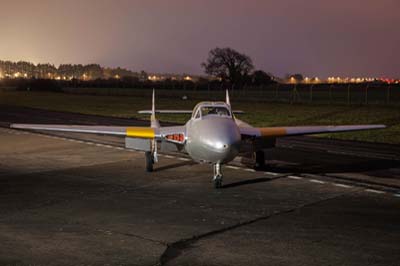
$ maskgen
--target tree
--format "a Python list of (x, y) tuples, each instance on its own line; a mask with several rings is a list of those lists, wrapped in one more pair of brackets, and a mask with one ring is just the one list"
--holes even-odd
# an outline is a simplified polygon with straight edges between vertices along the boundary
[(261, 85), (266, 85), (270, 84), (274, 82), (271, 76), (265, 72), (261, 70), (257, 70), (253, 72), (251, 76), (251, 80), (253, 84), (258, 86)]
[(222, 79), (222, 80), (231, 82), (233, 84), (237, 84), (241, 82), (243, 78), (247, 76), (254, 67), (251, 58), (244, 54), (242, 54), (230, 48), (218, 48), (210, 50), (207, 60), (201, 64), (207, 74), (216, 76)]

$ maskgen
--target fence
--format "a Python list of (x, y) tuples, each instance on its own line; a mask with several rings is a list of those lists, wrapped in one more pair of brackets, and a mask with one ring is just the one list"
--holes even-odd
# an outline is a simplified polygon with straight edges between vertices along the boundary
[(282, 102), (289, 103), (313, 103), (336, 104), (358, 104), (400, 104), (400, 85), (396, 84), (374, 84), (369, 84), (277, 84), (273, 86), (253, 88), (244, 88), (241, 90), (233, 91), (234, 95), (235, 96), (240, 99), (243, 97), (247, 100)]
[[(357, 105), (364, 104), (400, 104), (400, 84), (371, 84), (275, 84), (267, 86), (259, 86), (255, 87), (245, 86), (239, 89), (230, 89), (230, 96), (236, 101), (298, 103), (339, 104)], [(180, 90), (167, 88), (157, 90), (158, 97), (171, 98), (186, 96), (191, 99), (198, 100), (224, 100), (225, 89), (222, 85), (217, 87), (210, 87), (206, 90), (192, 89), (184, 89)], [(85, 94), (119, 96), (147, 96), (151, 94), (151, 89), (117, 88), (66, 88), (62, 91), (69, 93)]]

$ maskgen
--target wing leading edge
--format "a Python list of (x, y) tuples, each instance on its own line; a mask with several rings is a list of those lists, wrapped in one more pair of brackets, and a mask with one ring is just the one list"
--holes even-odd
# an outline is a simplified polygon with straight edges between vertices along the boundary
[(182, 136), (186, 136), (186, 130), (184, 126), (176, 126), (156, 128), (148, 127), (135, 127), (113, 126), (91, 126), (69, 125), (59, 125), (37, 124), (11, 124), (10, 128), (35, 130), (54, 131), (64, 132), (81, 133), (99, 134), (114, 135), (118, 136), (134, 138), (151, 139), (161, 140), (166, 138), (171, 135), (181, 134)]
[(278, 137), (291, 136), (312, 134), (331, 133), (339, 132), (358, 131), (363, 130), (382, 129), (387, 127), (384, 125), (346, 125), (344, 126), (306, 126), (284, 127), (264, 127), (260, 128), (248, 127), (240, 127), (240, 131), (242, 135), (246, 135), (256, 137)]

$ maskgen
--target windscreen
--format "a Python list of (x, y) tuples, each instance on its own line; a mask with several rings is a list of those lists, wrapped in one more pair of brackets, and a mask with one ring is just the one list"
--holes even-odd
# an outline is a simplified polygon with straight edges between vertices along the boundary
[(203, 106), (201, 109), (201, 113), (203, 117), (204, 117), (208, 115), (214, 115), (226, 117), (230, 117), (231, 115), (229, 111), (226, 107), (222, 106)]

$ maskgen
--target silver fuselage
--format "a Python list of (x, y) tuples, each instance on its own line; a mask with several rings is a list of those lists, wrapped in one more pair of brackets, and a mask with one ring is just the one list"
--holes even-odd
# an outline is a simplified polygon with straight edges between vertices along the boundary
[(241, 137), (238, 127), (233, 117), (222, 117), (211, 115), (209, 115), (204, 117), (195, 119), (195, 118), (190, 119), (186, 124), (186, 138), (185, 149), (192, 158), (194, 160), (198, 162), (213, 163), (226, 163), (234, 159), (238, 154), (240, 149)]

